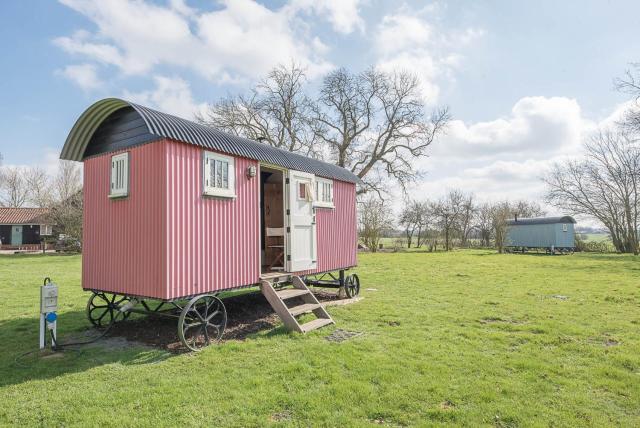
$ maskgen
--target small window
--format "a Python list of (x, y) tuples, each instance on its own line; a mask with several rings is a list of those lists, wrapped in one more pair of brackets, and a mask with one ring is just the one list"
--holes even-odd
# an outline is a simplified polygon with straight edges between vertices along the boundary
[(128, 196), (129, 172), (128, 160), (129, 158), (129, 152), (111, 156), (111, 168), (110, 191), (109, 196), (113, 198), (124, 197)]
[(563, 224), (562, 227), (563, 232), (567, 232), (568, 230), (568, 226), (567, 224)]
[(333, 182), (330, 180), (320, 178), (316, 178), (315, 185), (315, 189), (316, 201), (315, 205), (321, 207), (334, 208), (333, 193)]
[(205, 152), (203, 169), (204, 175), (203, 179), (204, 183), (204, 194), (209, 196), (228, 197), (235, 197), (235, 158), (211, 152)]
[(303, 200), (311, 202), (314, 200), (312, 189), (310, 183), (305, 181), (298, 181), (297, 184), (297, 196), (298, 200)]
[(52, 226), (50, 225), (40, 225), (40, 235), (43, 236), (48, 236), (52, 234)]

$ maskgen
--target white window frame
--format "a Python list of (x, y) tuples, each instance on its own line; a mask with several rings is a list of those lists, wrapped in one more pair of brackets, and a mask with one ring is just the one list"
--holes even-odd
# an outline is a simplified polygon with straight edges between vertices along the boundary
[[(129, 151), (111, 156), (110, 181), (110, 185), (109, 198), (123, 198), (128, 196), (129, 190)], [(116, 164), (120, 164), (117, 167)]]
[(568, 225), (566, 224), (562, 224), (562, 228), (563, 232), (567, 232), (568, 230)]
[[(235, 181), (235, 158), (213, 152), (205, 151), (203, 157), (203, 194), (206, 196), (229, 198), (236, 198)], [(216, 161), (228, 163), (227, 180), (227, 187), (218, 187), (210, 184), (210, 165)]]
[[(314, 186), (314, 191), (315, 199), (314, 206), (324, 208), (335, 208), (334, 199), (334, 184), (333, 180), (316, 177)], [(327, 185), (329, 190), (329, 201), (324, 200), (325, 190), (327, 189)]]

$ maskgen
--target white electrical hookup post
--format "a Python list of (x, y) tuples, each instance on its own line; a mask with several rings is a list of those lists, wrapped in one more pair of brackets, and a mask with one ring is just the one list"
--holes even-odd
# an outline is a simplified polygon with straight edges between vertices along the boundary
[(47, 330), (50, 330), (53, 337), (53, 342), (57, 342), (57, 331), (56, 327), (57, 313), (58, 289), (57, 285), (51, 282), (50, 278), (46, 277), (40, 289), (40, 350), (44, 349), (46, 346), (46, 340)]

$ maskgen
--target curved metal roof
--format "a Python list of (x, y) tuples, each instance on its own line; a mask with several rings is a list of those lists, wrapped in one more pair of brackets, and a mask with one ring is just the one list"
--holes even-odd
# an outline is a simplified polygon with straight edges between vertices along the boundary
[(576, 221), (573, 217), (569, 216), (562, 216), (558, 217), (549, 217), (527, 218), (519, 218), (516, 220), (510, 220), (506, 223), (511, 226), (516, 225), (526, 225), (547, 224), (551, 224), (576, 223)]
[(217, 151), (260, 161), (294, 170), (304, 171), (323, 177), (359, 184), (360, 180), (356, 175), (344, 168), (332, 164), (236, 136), (187, 120), (120, 99), (108, 98), (99, 101), (90, 106), (79, 118), (74, 125), (67, 138), (60, 156), (61, 159), (80, 161), (84, 159), (84, 154), (91, 138), (101, 123), (117, 110), (131, 106), (142, 117), (150, 133), (159, 137), (176, 140)]

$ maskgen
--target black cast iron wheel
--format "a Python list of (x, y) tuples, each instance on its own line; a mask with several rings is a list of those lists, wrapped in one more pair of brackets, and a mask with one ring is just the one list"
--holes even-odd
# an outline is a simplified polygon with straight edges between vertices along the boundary
[(181, 312), (178, 323), (178, 334), (181, 341), (184, 346), (193, 351), (198, 351), (212, 343), (220, 340), (224, 332), (227, 321), (227, 317), (226, 310), (222, 301), (217, 297), (213, 295), (202, 295), (192, 298), (186, 305)]
[[(126, 296), (112, 294), (108, 294), (100, 292), (94, 292), (89, 299), (87, 305), (86, 310), (87, 318), (95, 327), (102, 328), (110, 325), (117, 315), (118, 317), (119, 307), (127, 303), (130, 299)], [(130, 314), (129, 312), (119, 314), (119, 318), (123, 320), (127, 318)]]
[(354, 273), (349, 275), (345, 278), (345, 289), (346, 295), (350, 298), (354, 298), (359, 294), (360, 290), (360, 283), (358, 275)]

